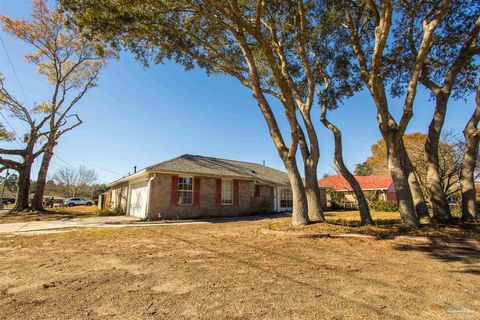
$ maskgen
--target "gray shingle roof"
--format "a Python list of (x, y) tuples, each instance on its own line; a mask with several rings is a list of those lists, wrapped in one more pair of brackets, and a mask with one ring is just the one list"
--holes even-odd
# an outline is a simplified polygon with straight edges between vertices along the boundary
[(260, 164), (231, 160), (208, 157), (196, 155), (185, 154), (179, 157), (151, 166), (146, 168), (146, 171), (164, 172), (173, 173), (183, 173), (204, 175), (211, 176), (223, 176), (227, 177), (257, 180), (261, 183), (279, 185), (289, 185), (289, 181), (287, 173)]

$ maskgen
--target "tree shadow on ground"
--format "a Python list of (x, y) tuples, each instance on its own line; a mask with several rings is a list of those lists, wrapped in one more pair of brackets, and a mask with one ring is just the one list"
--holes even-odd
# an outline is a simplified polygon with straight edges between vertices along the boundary
[(480, 244), (478, 241), (470, 239), (454, 238), (447, 236), (434, 236), (428, 237), (429, 243), (421, 243), (399, 244), (394, 246), (394, 249), (401, 251), (414, 251), (423, 253), (432, 258), (444, 262), (457, 262), (462, 263), (466, 267), (459, 270), (452, 270), (452, 272), (468, 273), (473, 274), (480, 275)]
[[(347, 233), (358, 233), (373, 236), (380, 240), (394, 239), (400, 236), (427, 237), (449, 239), (475, 239), (480, 240), (480, 222), (464, 223), (460, 221), (454, 220), (447, 224), (437, 223), (425, 224), (416, 229), (405, 228), (399, 219), (388, 219), (376, 220), (373, 225), (361, 226), (359, 221), (338, 219), (327, 219), (327, 228), (333, 228), (334, 230), (343, 231)], [(321, 229), (326, 227), (312, 225), (313, 229)]]

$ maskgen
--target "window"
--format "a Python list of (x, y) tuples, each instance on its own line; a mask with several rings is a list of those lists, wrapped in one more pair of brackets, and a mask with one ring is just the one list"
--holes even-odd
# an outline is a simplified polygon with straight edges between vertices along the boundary
[(221, 199), (221, 204), (224, 205), (232, 205), (233, 203), (233, 181), (231, 180), (222, 180)]
[(293, 206), (292, 193), (290, 189), (282, 189), (280, 192), (280, 207), (283, 208), (292, 208)]
[(193, 178), (187, 177), (179, 177), (178, 184), (178, 204), (181, 205), (192, 205), (193, 201)]

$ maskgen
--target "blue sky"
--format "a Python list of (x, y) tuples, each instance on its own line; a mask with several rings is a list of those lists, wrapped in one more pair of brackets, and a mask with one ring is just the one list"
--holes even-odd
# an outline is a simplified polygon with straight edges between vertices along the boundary
[[(84, 122), (80, 127), (63, 136), (55, 152), (50, 174), (66, 163), (75, 167), (82, 164), (97, 171), (100, 183), (111, 181), (133, 171), (133, 166), (140, 168), (187, 153), (262, 163), (283, 170), (283, 165), (269, 136), (266, 124), (250, 90), (244, 87), (233, 78), (226, 76), (207, 76), (201, 69), (185, 72), (182, 67), (173, 63), (153, 65), (147, 70), (129, 54), (124, 53), (118, 61), (112, 61), (102, 74), (98, 86), (92, 89), (76, 107), (76, 111)], [(344, 155), (348, 166), (353, 169), (355, 164), (364, 161), (370, 154), (370, 146), (381, 138), (376, 121), (375, 108), (368, 92), (360, 92), (349, 100), (340, 109), (330, 112), (330, 119), (342, 129), (344, 141)], [(34, 66), (23, 61), (23, 56), (30, 48), (10, 35), (0, 32), (20, 82), (18, 83), (6, 55), (4, 48), (0, 46), (0, 72), (5, 75), (7, 87), (18, 99), (30, 105), (48, 99), (51, 89), (43, 78), (36, 74)], [(426, 132), (434, 107), (427, 91), (421, 88), (414, 106), (415, 114), (408, 128), (408, 132)], [(333, 140), (330, 132), (321, 125), (317, 106), (314, 117), (321, 147), (321, 158), (318, 170), (319, 177), (328, 172), (333, 172)], [(449, 108), (445, 128), (461, 131), (474, 108), (473, 94), (465, 101), (451, 101)], [(12, 17), (29, 17), (31, 3), (29, 0), (0, 0), (0, 14)], [(273, 104), (282, 130), (287, 133), (288, 125), (283, 118), (282, 106)], [(402, 100), (392, 100), (390, 106), (395, 116), (401, 114)], [(9, 119), (19, 134), (25, 130), (21, 124)], [(36, 179), (36, 171), (31, 178)], [(3, 142), (2, 147), (9, 146)], [(36, 162), (35, 171), (39, 168)]]

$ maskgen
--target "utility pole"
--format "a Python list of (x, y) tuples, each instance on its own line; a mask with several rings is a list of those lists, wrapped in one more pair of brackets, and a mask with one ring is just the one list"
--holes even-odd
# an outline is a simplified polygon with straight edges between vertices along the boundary
[(5, 188), (8, 178), (9, 174), (9, 169), (7, 168), (6, 172), (5, 181), (4, 179), (2, 190), (0, 196), (0, 210), (3, 210), (3, 200)]

